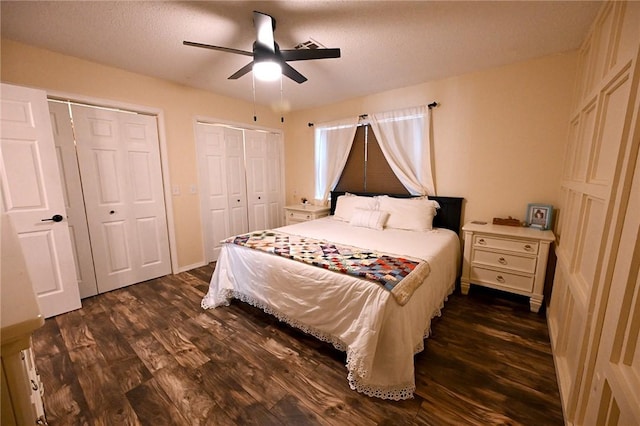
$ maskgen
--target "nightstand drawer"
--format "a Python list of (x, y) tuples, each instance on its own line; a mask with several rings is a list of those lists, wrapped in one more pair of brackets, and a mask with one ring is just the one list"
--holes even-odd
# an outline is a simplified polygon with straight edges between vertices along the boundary
[(533, 276), (524, 276), (471, 266), (470, 283), (483, 283), (491, 286), (507, 288), (527, 292), (531, 292), (533, 288), (534, 278)]
[(478, 249), (474, 251), (472, 262), (474, 264), (482, 264), (491, 267), (496, 267), (534, 274), (536, 265), (536, 258), (500, 253)]
[(313, 213), (306, 212), (290, 211), (288, 212), (287, 213), (287, 218), (292, 221), (305, 221), (312, 220), (314, 217)]
[(506, 239), (483, 235), (474, 235), (473, 240), (474, 246), (495, 249), (531, 254), (538, 254), (538, 243), (530, 240)]

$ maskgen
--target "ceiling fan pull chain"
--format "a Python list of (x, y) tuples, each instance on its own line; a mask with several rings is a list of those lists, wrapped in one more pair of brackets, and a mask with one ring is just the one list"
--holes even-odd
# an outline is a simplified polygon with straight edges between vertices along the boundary
[(283, 97), (283, 82), (282, 73), (280, 76), (280, 99), (281, 119), (281, 123), (284, 123), (283, 110), (284, 110)]
[(253, 72), (252, 75), (252, 84), (253, 104), (253, 119), (255, 123), (257, 120), (256, 111), (256, 107), (255, 103), (256, 101), (255, 78), (253, 74)]

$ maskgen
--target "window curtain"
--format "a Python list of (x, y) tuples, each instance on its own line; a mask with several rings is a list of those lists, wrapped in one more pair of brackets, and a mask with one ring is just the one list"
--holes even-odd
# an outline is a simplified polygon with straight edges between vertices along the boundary
[(346, 119), (318, 125), (315, 129), (315, 162), (316, 166), (315, 187), (315, 199), (320, 201), (324, 204), (328, 200), (330, 190), (334, 188), (338, 181), (346, 163), (355, 135), (357, 123), (357, 116), (352, 119)]
[(431, 165), (430, 112), (426, 105), (402, 110), (374, 114), (370, 114), (368, 118), (381, 149), (391, 168), (398, 178), (412, 195), (435, 195), (435, 190)]

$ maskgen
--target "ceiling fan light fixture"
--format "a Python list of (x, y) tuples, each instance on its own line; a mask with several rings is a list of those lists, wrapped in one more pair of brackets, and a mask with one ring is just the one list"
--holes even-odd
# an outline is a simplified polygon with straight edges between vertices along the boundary
[(260, 61), (254, 63), (253, 68), (253, 72), (256, 79), (263, 81), (276, 81), (281, 77), (282, 73), (282, 69), (281, 65), (277, 62), (273, 61)]

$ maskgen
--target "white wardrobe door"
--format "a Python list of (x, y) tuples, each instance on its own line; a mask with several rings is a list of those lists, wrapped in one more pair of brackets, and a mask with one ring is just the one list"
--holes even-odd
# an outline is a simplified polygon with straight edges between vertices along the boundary
[(151, 116), (73, 105), (72, 112), (76, 134), (77, 149), (99, 293), (104, 292), (168, 274), (171, 270), (165, 207), (163, 193), (156, 119)]
[(80, 297), (85, 298), (98, 294), (90, 240), (79, 169), (68, 103), (49, 101), (49, 108), (58, 161), (61, 173), (62, 186), (76, 267)]
[(3, 202), (3, 208), (10, 217), (18, 234), (31, 280), (43, 315), (49, 317), (73, 310), (81, 307), (75, 268), (66, 216), (59, 171), (45, 92), (6, 84), (1, 84), (0, 126), (0, 171)]

